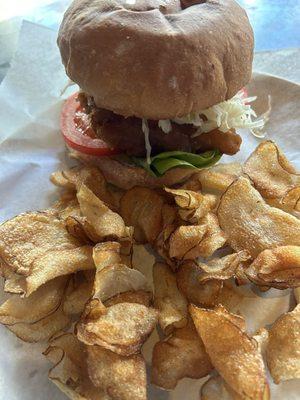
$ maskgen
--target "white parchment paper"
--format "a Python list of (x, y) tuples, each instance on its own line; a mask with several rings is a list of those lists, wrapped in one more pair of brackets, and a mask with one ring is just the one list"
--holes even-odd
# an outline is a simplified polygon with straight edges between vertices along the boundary
[[(21, 212), (46, 208), (55, 198), (57, 191), (49, 182), (50, 173), (66, 164), (64, 145), (59, 133), (59, 117), (63, 98), (59, 95), (67, 82), (56, 45), (56, 33), (40, 26), (24, 22), (21, 29), (18, 49), (10, 70), (0, 87), (0, 222)], [(48, 363), (40, 353), (45, 346), (25, 344), (20, 341), (2, 326), (0, 326), (0, 400), (62, 400), (66, 397), (47, 379)], [(257, 94), (259, 98), (256, 107), (259, 113), (265, 111), (267, 104), (267, 95), (272, 94), (272, 113), (268, 131), (269, 137), (276, 141), (295, 165), (300, 169), (299, 144), (299, 118), (300, 90), (298, 86), (290, 82), (265, 75), (256, 75), (249, 87), (250, 94)], [(281, 314), (289, 309), (291, 299), (290, 291), (271, 290), (265, 294), (261, 294), (258, 302), (253, 300), (255, 295), (249, 288), (246, 299), (239, 306), (239, 311), (249, 319), (248, 328), (253, 332), (257, 327), (272, 323)], [(150, 400), (199, 400), (199, 388), (206, 379), (199, 380), (183, 379), (173, 394), (153, 388), (148, 389)], [(300, 400), (300, 381), (295, 380), (276, 386), (272, 384), (272, 400)], [(234, 159), (242, 162), (258, 144), (259, 140), (244, 131), (242, 150)], [(140, 257), (143, 261), (143, 271), (147, 270), (144, 259), (148, 260), (148, 274), (153, 260), (144, 248), (139, 248)], [(146, 344), (145, 354), (149, 361), (149, 345)], [(1, 293), (0, 298), (5, 298)]]

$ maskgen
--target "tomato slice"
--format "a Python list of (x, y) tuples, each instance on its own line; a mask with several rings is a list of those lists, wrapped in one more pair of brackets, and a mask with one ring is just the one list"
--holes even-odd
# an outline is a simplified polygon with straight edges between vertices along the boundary
[(63, 137), (68, 146), (80, 152), (91, 155), (98, 156), (108, 156), (121, 153), (116, 149), (112, 149), (102, 140), (97, 137), (89, 122), (89, 119), (87, 115), (83, 110), (80, 104), (77, 100), (78, 93), (75, 93), (68, 98), (65, 102), (62, 109), (60, 124)]

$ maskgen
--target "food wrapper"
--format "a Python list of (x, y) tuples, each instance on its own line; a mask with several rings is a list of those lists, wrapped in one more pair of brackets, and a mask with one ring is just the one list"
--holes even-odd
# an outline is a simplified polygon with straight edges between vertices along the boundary
[[(56, 32), (24, 21), (21, 30), (18, 48), (9, 71), (0, 88), (0, 218), (1, 222), (21, 212), (46, 208), (57, 198), (57, 191), (49, 181), (50, 173), (71, 163), (66, 157), (64, 143), (59, 132), (59, 118), (63, 99), (78, 88), (72, 85), (62, 96), (62, 91), (68, 83), (56, 44)], [(28, 400), (33, 398), (59, 400), (67, 398), (47, 379), (49, 364), (40, 353), (45, 346), (25, 344), (20, 341), (2, 326), (0, 326), (0, 397), (4, 397), (8, 400)], [(258, 74), (254, 74), (248, 89), (250, 95), (258, 95), (258, 100), (252, 104), (258, 115), (267, 111), (270, 98), (272, 108), (270, 120), (266, 127), (267, 138), (276, 141), (293, 164), (300, 170), (299, 143), (298, 133), (300, 88), (295, 84), (276, 77)], [(238, 310), (246, 316), (249, 332), (253, 333), (260, 327), (273, 323), (281, 314), (289, 309), (292, 299), (290, 290), (281, 291), (274, 289), (264, 293), (258, 291), (254, 293), (248, 288), (239, 288), (244, 296)], [(200, 388), (207, 378), (198, 380), (182, 379), (174, 392), (167, 392), (150, 386), (149, 391), (149, 400), (198, 400)], [(295, 400), (299, 398), (300, 381), (292, 380), (278, 385), (271, 384), (272, 400)], [(246, 130), (242, 130), (243, 142), (241, 150), (235, 157), (224, 156), (221, 162), (244, 161), (261, 141)], [(153, 263), (153, 253), (139, 245), (135, 256), (137, 265), (150, 276), (149, 271)], [(151, 339), (143, 348), (147, 362), (151, 362)], [(256, 294), (260, 297), (259, 303), (252, 301)], [(158, 340), (155, 332), (152, 336), (152, 342)], [(1, 291), (1, 301), (6, 297)]]

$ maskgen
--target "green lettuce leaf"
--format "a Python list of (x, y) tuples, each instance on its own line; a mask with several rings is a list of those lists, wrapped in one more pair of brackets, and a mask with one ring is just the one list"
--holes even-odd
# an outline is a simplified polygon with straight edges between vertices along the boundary
[(152, 175), (158, 177), (162, 176), (169, 170), (176, 167), (197, 169), (204, 168), (208, 167), (218, 162), (222, 155), (218, 150), (212, 150), (199, 154), (195, 154), (186, 152), (176, 151), (164, 152), (150, 158), (152, 163), (148, 164), (146, 158), (131, 157), (132, 161), (137, 165), (143, 168), (148, 171)]

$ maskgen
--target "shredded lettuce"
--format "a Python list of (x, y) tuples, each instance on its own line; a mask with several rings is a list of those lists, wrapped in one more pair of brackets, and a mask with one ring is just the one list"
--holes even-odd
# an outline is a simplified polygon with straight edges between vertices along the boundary
[[(262, 132), (270, 112), (264, 114), (257, 118), (256, 114), (249, 104), (257, 99), (253, 97), (244, 98), (244, 91), (240, 91), (235, 96), (230, 99), (217, 104), (207, 109), (201, 110), (197, 113), (192, 113), (184, 117), (172, 119), (172, 121), (178, 124), (190, 124), (197, 128), (197, 132), (193, 135), (196, 136), (217, 129), (222, 132), (226, 132), (230, 129), (246, 128), (250, 129), (253, 134), (257, 136), (255, 133), (257, 131)], [(159, 123), (160, 128), (166, 133), (170, 133), (170, 120), (160, 120)], [(271, 108), (270, 103), (269, 105), (269, 111)]]
[(137, 165), (143, 168), (149, 172), (152, 176), (161, 177), (169, 170), (176, 167), (185, 168), (197, 169), (202, 168), (206, 168), (218, 162), (222, 155), (218, 150), (212, 150), (199, 154), (195, 154), (186, 152), (178, 151), (174, 151), (164, 152), (150, 158), (150, 164), (146, 158), (131, 157), (131, 160)]

